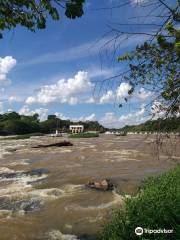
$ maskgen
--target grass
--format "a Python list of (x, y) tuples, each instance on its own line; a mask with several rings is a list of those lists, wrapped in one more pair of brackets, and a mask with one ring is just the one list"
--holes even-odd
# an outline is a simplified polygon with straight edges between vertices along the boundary
[(32, 134), (27, 134), (12, 136), (8, 137), (0, 138), (0, 140), (16, 140), (27, 139), (33, 136), (41, 136), (45, 134), (39, 133), (30, 133)]
[(99, 137), (99, 134), (97, 133), (93, 133), (86, 132), (82, 133), (77, 133), (71, 134), (70, 133), (69, 138), (86, 138)]
[[(143, 240), (169, 240), (167, 239), (175, 240), (180, 239), (180, 164), (176, 168), (160, 175), (160, 176), (148, 178), (145, 182), (140, 192), (136, 196), (126, 200), (125, 205), (123, 209), (115, 210), (110, 221), (104, 226), (102, 231), (99, 237), (100, 240), (134, 240), (138, 239)], [(134, 231), (136, 227), (139, 227), (151, 229), (173, 229), (173, 234), (149, 234), (145, 233), (141, 236), (137, 236)]]

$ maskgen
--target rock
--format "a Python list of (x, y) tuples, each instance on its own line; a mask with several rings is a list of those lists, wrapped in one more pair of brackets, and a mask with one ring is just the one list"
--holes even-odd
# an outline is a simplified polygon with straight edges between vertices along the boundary
[(42, 204), (40, 200), (34, 199), (13, 199), (6, 197), (0, 197), (0, 210), (4, 210), (19, 211), (23, 210), (26, 213), (34, 211), (39, 210)]
[(109, 191), (114, 189), (114, 187), (110, 180), (108, 179), (104, 179), (101, 181), (89, 181), (86, 186), (90, 188), (92, 188), (98, 190), (105, 191)]
[(64, 141), (55, 143), (52, 144), (40, 145), (32, 147), (33, 148), (41, 148), (54, 147), (58, 147), (69, 146), (73, 146), (73, 144), (71, 142), (67, 141)]

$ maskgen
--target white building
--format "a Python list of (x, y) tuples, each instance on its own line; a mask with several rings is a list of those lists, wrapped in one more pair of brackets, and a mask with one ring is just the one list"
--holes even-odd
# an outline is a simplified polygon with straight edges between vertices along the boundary
[(72, 133), (80, 133), (84, 131), (84, 126), (82, 125), (70, 125), (70, 127), (69, 128)]

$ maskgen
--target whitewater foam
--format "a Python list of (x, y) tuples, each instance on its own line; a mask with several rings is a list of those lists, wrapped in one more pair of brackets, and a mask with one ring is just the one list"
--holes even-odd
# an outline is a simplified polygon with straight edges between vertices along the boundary
[(54, 230), (50, 231), (47, 235), (48, 235), (48, 240), (79, 240), (76, 235), (67, 234), (63, 234), (58, 230)]

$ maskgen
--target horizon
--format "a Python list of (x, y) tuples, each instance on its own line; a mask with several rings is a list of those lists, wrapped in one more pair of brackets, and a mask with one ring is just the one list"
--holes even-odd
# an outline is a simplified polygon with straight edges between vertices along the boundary
[[(18, 27), (12, 31), (5, 31), (4, 37), (1, 41), (0, 76), (0, 112), (15, 111), (21, 114), (30, 115), (37, 111), (43, 121), (49, 114), (56, 114), (62, 118), (96, 120), (106, 127), (119, 128), (124, 126), (137, 124), (145, 122), (149, 117), (148, 111), (152, 109), (145, 106), (153, 99), (153, 94), (151, 90), (147, 90), (143, 88), (138, 89), (131, 98), (129, 103), (125, 103), (124, 99), (128, 94), (130, 87), (128, 83), (122, 82), (111, 89), (105, 86), (103, 90), (99, 93), (101, 87), (102, 81), (115, 75), (125, 67), (124, 63), (119, 63), (105, 56), (106, 50), (111, 54), (113, 50), (111, 45), (105, 45), (108, 40), (112, 38), (114, 34), (107, 35), (108, 30), (107, 22), (114, 22), (118, 19), (119, 11), (123, 20), (128, 22), (128, 14), (134, 16), (139, 12), (138, 7), (135, 7), (135, 2), (125, 8), (114, 10), (112, 15), (109, 10), (95, 10), (93, 7), (100, 8), (101, 4), (95, 3), (95, 1), (88, 1), (85, 6), (85, 14), (80, 19), (70, 20), (63, 16), (61, 20), (56, 23), (48, 19), (47, 29), (33, 33), (23, 28)], [(142, 43), (148, 38), (142, 34), (121, 42), (121, 48), (117, 55), (122, 54), (132, 49), (138, 44)], [(104, 8), (112, 5), (111, 0), (103, 3)], [(152, 27), (145, 26), (140, 30), (153, 31)], [(124, 30), (128, 30), (129, 26), (124, 26)], [(123, 103), (122, 109), (118, 106)], [(94, 86), (99, 82), (100, 86)], [(135, 31), (139, 26), (135, 26)], [(88, 30), (93, 28), (93, 32)]]

